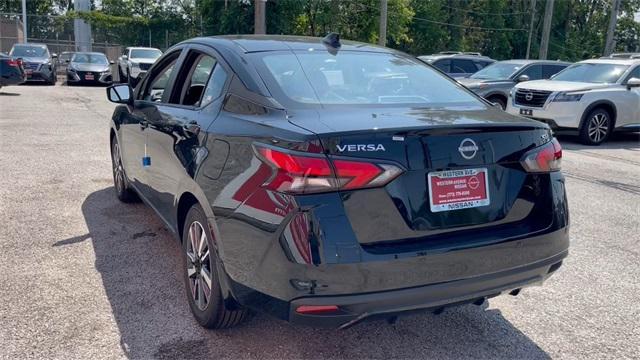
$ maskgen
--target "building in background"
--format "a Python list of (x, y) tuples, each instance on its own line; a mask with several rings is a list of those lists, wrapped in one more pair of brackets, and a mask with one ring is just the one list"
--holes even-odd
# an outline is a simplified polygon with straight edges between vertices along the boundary
[(19, 42), (24, 42), (24, 35), (22, 27), (22, 21), (17, 17), (0, 17), (0, 52), (4, 52), (6, 53), (10, 50), (14, 43)]

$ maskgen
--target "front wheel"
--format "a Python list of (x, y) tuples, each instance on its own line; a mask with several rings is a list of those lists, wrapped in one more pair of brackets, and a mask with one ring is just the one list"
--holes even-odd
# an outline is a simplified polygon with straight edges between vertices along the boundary
[(608, 111), (602, 108), (597, 108), (589, 112), (580, 128), (579, 133), (580, 140), (583, 144), (592, 146), (599, 145), (608, 139), (613, 129), (613, 123), (612, 118)]
[(183, 231), (183, 262), (185, 286), (187, 291), (188, 300), (192, 313), (200, 325), (206, 328), (219, 329), (232, 327), (240, 323), (246, 316), (248, 310), (238, 307), (232, 309), (228, 308), (222, 296), (217, 268), (217, 259), (210, 230), (207, 225), (208, 221), (200, 205), (194, 204), (187, 214)]
[(137, 195), (130, 187), (122, 164), (122, 161), (120, 147), (116, 138), (114, 136), (111, 142), (112, 167), (115, 191), (118, 199), (123, 202), (128, 203), (140, 201)]

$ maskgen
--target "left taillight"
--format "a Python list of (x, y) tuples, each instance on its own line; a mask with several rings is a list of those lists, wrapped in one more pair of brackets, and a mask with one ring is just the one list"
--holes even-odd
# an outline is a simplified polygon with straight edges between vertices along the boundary
[(553, 138), (551, 141), (526, 153), (521, 160), (522, 165), (527, 172), (534, 173), (542, 173), (546, 172), (557, 171), (561, 169), (562, 148), (557, 139)]
[(20, 67), (22, 64), (22, 60), (20, 59), (11, 59), (8, 61), (8, 65), (12, 67)]
[(332, 159), (322, 154), (294, 152), (283, 149), (276, 149), (255, 144), (255, 149), (259, 159), (273, 170), (270, 177), (262, 186), (275, 191), (299, 194), (325, 192), (341, 190), (351, 190), (384, 186), (404, 172), (400, 167), (390, 164), (340, 158)]

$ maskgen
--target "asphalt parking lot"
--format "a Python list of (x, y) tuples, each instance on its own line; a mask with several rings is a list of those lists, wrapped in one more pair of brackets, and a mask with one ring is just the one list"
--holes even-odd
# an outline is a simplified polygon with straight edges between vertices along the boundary
[(217, 332), (201, 329), (190, 314), (181, 277), (179, 245), (149, 208), (141, 204), (127, 205), (117, 202), (112, 185), (108, 139), (108, 124), (114, 106), (106, 100), (104, 87), (68, 87), (58, 83), (55, 87), (31, 85), (0, 89), (0, 311), (0, 358), (190, 358), (194, 359), (295, 358), (632, 358), (640, 355), (640, 135), (619, 136), (601, 147), (583, 147), (570, 138), (561, 138), (571, 211), (571, 252), (562, 269), (543, 286), (524, 290), (519, 297), (501, 296), (482, 306), (470, 305), (447, 310), (442, 315), (422, 314), (401, 318), (394, 326), (381, 321), (365, 323), (344, 331), (293, 326), (260, 314), (235, 329)]

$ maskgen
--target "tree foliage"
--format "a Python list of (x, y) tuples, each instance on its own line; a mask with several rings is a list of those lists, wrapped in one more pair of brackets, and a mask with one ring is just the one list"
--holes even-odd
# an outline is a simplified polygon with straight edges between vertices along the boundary
[[(532, 57), (537, 57), (542, 29), (542, 20), (546, 0), (537, 0), (536, 9), (531, 8), (531, 0), (388, 0), (388, 18), (387, 45), (418, 55), (446, 50), (477, 51), (498, 59), (526, 57), (530, 24), (534, 14), (531, 51)], [(28, 12), (41, 15), (57, 14), (63, 16), (54, 22), (50, 17), (33, 18), (31, 34), (46, 36), (55, 26), (59, 28), (74, 18), (81, 18), (93, 24), (95, 40), (128, 45), (149, 45), (163, 48), (193, 36), (253, 33), (254, 0), (104, 0), (92, 2), (94, 10), (84, 13), (73, 12), (72, 0), (28, 0)], [(379, 35), (379, 0), (267, 0), (267, 32), (273, 34), (289, 34), (313, 36), (322, 36), (331, 31), (339, 32), (346, 39), (377, 43)], [(549, 47), (549, 59), (577, 60), (598, 56), (603, 52), (612, 0), (556, 0)], [(640, 51), (640, 23), (633, 18), (640, 10), (640, 0), (622, 0), (622, 9), (616, 30), (617, 51)], [(21, 0), (4, 0), (0, 5), (1, 12), (19, 12)]]

